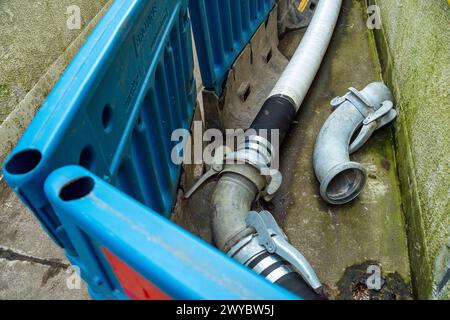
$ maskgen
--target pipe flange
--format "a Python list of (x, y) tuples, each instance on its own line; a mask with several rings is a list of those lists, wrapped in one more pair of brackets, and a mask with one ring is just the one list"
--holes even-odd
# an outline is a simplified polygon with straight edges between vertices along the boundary
[(376, 106), (373, 105), (362, 92), (356, 89), (357, 88), (350, 87), (348, 93), (343, 96), (339, 96), (333, 99), (330, 103), (333, 108), (337, 109), (341, 106), (346, 102), (350, 103), (360, 112), (363, 117), (367, 117), (370, 113), (376, 110)]
[[(259, 193), (258, 197), (263, 197), (265, 201), (270, 201), (281, 186), (282, 180), (282, 176), (279, 171), (270, 168), (275, 152), (273, 145), (266, 139), (260, 136), (254, 135), (248, 137), (238, 146), (237, 151), (228, 154), (224, 156), (222, 152), (215, 156), (215, 161), (210, 170), (203, 175), (186, 193), (185, 198), (190, 198), (205, 182), (214, 177), (228, 172), (240, 174), (253, 182), (258, 189)], [(247, 165), (257, 171), (256, 173), (242, 165)], [(226, 166), (224, 169), (224, 162)]]
[[(336, 166), (329, 171), (323, 180), (320, 187), (320, 191), (322, 198), (330, 204), (339, 205), (345, 204), (357, 198), (366, 185), (367, 179), (367, 170), (363, 165), (355, 162), (346, 162)], [(339, 183), (343, 181), (346, 183)]]
[(239, 145), (236, 152), (231, 153), (226, 156), (226, 163), (234, 163), (247, 164), (257, 169), (266, 180), (266, 187), (260, 192), (260, 196), (264, 198), (267, 202), (271, 200), (282, 184), (282, 174), (277, 170), (271, 169), (272, 160), (275, 154), (274, 146), (266, 139), (260, 136), (253, 135), (246, 138), (244, 142)]

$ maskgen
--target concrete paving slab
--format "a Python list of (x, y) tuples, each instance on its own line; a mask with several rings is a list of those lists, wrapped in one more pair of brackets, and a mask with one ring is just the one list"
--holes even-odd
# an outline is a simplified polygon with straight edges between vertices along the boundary
[[(51, 1), (26, 2), (10, 0), (0, 3), (0, 162), (1, 164), (14, 147), (49, 93), (67, 66), (81, 47), (98, 22), (107, 10), (113, 0), (105, 0), (89, 2), (85, 0), (77, 1), (66, 1), (58, 2), (59, 6), (54, 4), (47, 10), (42, 9), (43, 4)], [(78, 5), (82, 21), (81, 30), (69, 30), (65, 24), (68, 18), (67, 7), (73, 5)], [(56, 36), (58, 41), (54, 43), (50, 40)], [(42, 21), (47, 22), (46, 26), (41, 26)], [(39, 28), (43, 28), (42, 34)], [(52, 34), (49, 40), (48, 34)]]
[(12, 190), (6, 189), (0, 196), (1, 209), (0, 220), (0, 248), (5, 248), (24, 255), (42, 259), (56, 259), (61, 262), (65, 260), (63, 252), (49, 237), (43, 230), (40, 224), (31, 211), (23, 204)]
[(74, 270), (70, 268), (70, 263), (66, 260), (63, 250), (56, 245), (44, 231), (32, 213), (17, 197), (11, 190), (6, 189), (0, 196), (1, 209), (0, 224), (0, 299), (43, 300), (47, 299), (68, 300), (91, 299), (84, 284), (81, 280), (79, 288), (69, 289), (66, 282), (72, 280), (71, 284), (77, 284), (78, 280), (74, 278)]
[(17, 257), (12, 257), (12, 261), (6, 259), (0, 258), (0, 299), (9, 300), (86, 300), (90, 299), (85, 286), (81, 281), (80, 287), (77, 286), (78, 282), (72, 279), (73, 273), (68, 269), (68, 265), (63, 263), (52, 263), (22, 260), (17, 260)]
[[(32, 88), (49, 67), (66, 49), (109, 0), (66, 0), (54, 1), (44, 0), (34, 1), (8, 0), (0, 2), (0, 123), (2, 123), (9, 114)], [(69, 7), (76, 5), (80, 9), (81, 29), (68, 29), (67, 22), (69, 17), (67, 13)]]

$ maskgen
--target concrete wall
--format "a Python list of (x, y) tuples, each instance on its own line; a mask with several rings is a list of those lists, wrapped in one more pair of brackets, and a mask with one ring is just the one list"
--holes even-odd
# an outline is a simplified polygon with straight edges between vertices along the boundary
[(384, 77), (394, 89), (401, 114), (396, 129), (397, 156), (404, 206), (408, 228), (410, 257), (415, 287), (419, 298), (450, 298), (450, 288), (448, 284), (450, 259), (450, 181), (449, 177), (450, 167), (450, 59), (450, 7), (446, 0), (423, 1), (419, 0), (368, 0), (369, 4), (376, 4), (380, 8), (382, 28), (375, 33), (384, 70)]
[[(46, 97), (105, 11), (111, 0), (40, 0), (34, 1), (12, 0), (0, 1), (0, 164), (18, 140)], [(66, 24), (70, 17), (67, 8), (74, 5), (80, 7), (81, 28), (70, 30)]]

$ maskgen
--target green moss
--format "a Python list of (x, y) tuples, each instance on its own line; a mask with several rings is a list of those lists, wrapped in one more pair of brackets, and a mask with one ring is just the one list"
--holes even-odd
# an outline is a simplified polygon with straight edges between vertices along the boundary
[[(450, 146), (450, 123), (447, 119), (450, 102), (449, 96), (450, 68), (448, 57), (450, 50), (449, 8), (445, 1), (387, 1), (369, 0), (370, 4), (380, 5), (383, 28), (375, 32), (380, 57), (383, 67), (383, 77), (394, 89), (401, 114), (396, 129), (397, 158), (407, 224), (411, 262), (415, 287), (419, 298), (448, 297), (448, 287), (438, 293), (437, 287), (448, 267), (450, 254), (447, 244), (450, 238), (449, 192), (450, 188), (448, 179)], [(436, 263), (440, 256), (447, 256), (447, 261)]]
[[(80, 33), (87, 24), (100, 10), (106, 4), (108, 0), (93, 1), (89, 0), (33, 1), (0, 1), (0, 125), (9, 114), (33, 87), (51, 65)], [(66, 25), (67, 18), (67, 8), (72, 5), (80, 6), (82, 21), (82, 30), (69, 30)]]

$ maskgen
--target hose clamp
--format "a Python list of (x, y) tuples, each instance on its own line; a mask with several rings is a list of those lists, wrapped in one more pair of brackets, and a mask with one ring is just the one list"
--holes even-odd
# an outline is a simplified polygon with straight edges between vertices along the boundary
[(258, 256), (267, 250), (259, 244), (256, 238), (255, 233), (244, 238), (233, 246), (227, 253), (228, 256), (236, 260), (242, 264), (247, 266)]
[[(244, 238), (234, 246), (230, 250), (227, 255), (249, 268), (260, 275), (265, 275), (266, 279), (273, 283), (275, 283), (288, 274), (294, 272), (287, 264), (287, 263), (283, 258), (276, 254), (268, 255), (261, 259), (263, 254), (267, 253), (267, 249), (259, 244), (256, 233)], [(279, 266), (274, 269), (275, 265)]]
[(362, 122), (362, 127), (357, 137), (354, 139), (349, 148), (350, 155), (357, 151), (368, 141), (375, 131), (381, 128), (396, 119), (399, 113), (395, 110), (393, 101), (385, 100), (381, 105), (377, 106), (373, 105), (363, 93), (352, 87), (351, 87), (346, 95), (342, 97), (336, 97), (331, 102), (331, 106), (337, 109), (345, 103), (349, 103), (357, 109), (365, 119)]
[[(185, 198), (189, 198), (205, 183), (210, 179), (225, 172), (231, 172), (240, 173), (233, 171), (230, 167), (231, 164), (247, 164), (258, 170), (260, 176), (265, 178), (265, 186), (261, 187), (261, 183), (259, 177), (253, 181), (260, 191), (258, 195), (266, 201), (270, 201), (281, 186), (283, 178), (281, 173), (277, 170), (270, 168), (276, 151), (272, 144), (266, 139), (260, 136), (254, 135), (246, 137), (244, 141), (239, 145), (236, 151), (225, 155), (223, 149), (217, 151), (213, 164), (210, 170), (203, 175), (185, 195)], [(228, 165), (224, 171), (224, 163)]]
[(281, 186), (283, 178), (279, 170), (271, 169), (272, 161), (276, 152), (272, 144), (266, 139), (260, 136), (254, 135), (245, 138), (245, 141), (238, 146), (237, 151), (231, 153), (226, 156), (225, 159), (227, 163), (236, 163), (247, 164), (259, 170), (260, 174), (265, 177), (267, 184), (265, 188), (260, 192), (260, 196), (264, 198), (264, 200), (269, 201), (272, 199)]

